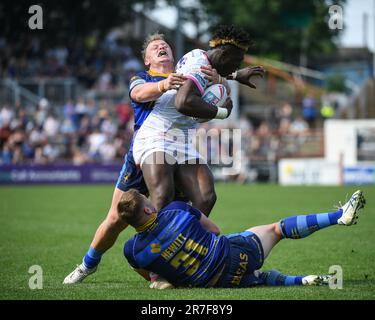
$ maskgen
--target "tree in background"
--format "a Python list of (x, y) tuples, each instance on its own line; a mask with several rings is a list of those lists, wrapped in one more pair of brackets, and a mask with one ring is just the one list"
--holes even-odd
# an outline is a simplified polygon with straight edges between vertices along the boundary
[[(52, 42), (58, 38), (72, 38), (85, 36), (97, 29), (102, 36), (112, 28), (122, 25), (123, 23), (132, 19), (134, 15), (133, 6), (137, 3), (143, 3), (151, 6), (156, 1), (150, 0), (70, 0), (2, 0), (0, 3), (0, 20), (2, 24), (0, 35), (11, 41), (18, 40), (26, 34), (34, 34), (50, 42)], [(28, 12), (28, 8), (33, 5), (40, 5), (43, 10), (43, 30), (35, 30), (31, 31), (28, 26), (28, 21), (31, 16)]]
[(328, 11), (331, 4), (345, 5), (346, 0), (331, 1), (321, 0), (308, 0), (304, 1), (286, 0), (228, 0), (224, 1), (201, 1), (202, 8), (207, 14), (210, 20), (211, 30), (220, 24), (235, 24), (240, 26), (247, 30), (253, 37), (255, 45), (251, 50), (253, 54), (255, 54), (296, 64), (307, 64), (307, 60), (311, 58), (317, 57), (321, 54), (332, 52), (336, 47), (335, 42), (338, 38), (338, 32), (329, 29), (328, 24), (329, 16)]
[[(338, 32), (328, 29), (329, 6), (333, 4), (344, 5), (347, 0), (307, 0), (303, 1), (289, 0), (219, 0), (215, 1), (195, 0), (166, 0), (167, 4), (174, 5), (179, 1), (183, 7), (181, 20), (190, 22), (195, 26), (197, 39), (201, 37), (214, 29), (220, 24), (234, 24), (242, 27), (248, 31), (253, 37), (255, 44), (251, 51), (254, 54), (276, 59), (296, 64), (307, 65), (310, 58), (317, 58), (321, 54), (332, 52), (335, 48), (335, 42), (338, 37)], [(24, 35), (35, 35), (52, 45), (56, 42), (71, 41), (85, 37), (96, 30), (101, 37), (114, 27), (120, 26), (134, 18), (135, 13), (133, 9), (135, 4), (141, 4), (144, 8), (153, 9), (159, 2), (152, 0), (42, 0), (1, 0), (0, 5), (0, 20), (2, 24), (0, 35), (9, 40), (20, 42)], [(43, 10), (44, 29), (31, 31), (27, 24), (29, 17), (28, 8), (36, 3), (42, 6)], [(208, 30), (204, 29), (207, 24)]]

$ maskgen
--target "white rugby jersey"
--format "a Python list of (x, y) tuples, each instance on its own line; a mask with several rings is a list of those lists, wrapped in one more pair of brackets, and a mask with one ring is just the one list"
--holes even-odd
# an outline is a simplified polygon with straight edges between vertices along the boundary
[[(176, 128), (181, 130), (187, 134), (187, 130), (196, 128), (198, 124), (196, 120), (189, 116), (186, 116), (177, 111), (175, 105), (175, 98), (178, 90), (169, 90), (162, 95), (156, 102), (152, 111), (142, 125), (137, 134), (137, 136), (144, 137), (153, 136), (157, 133), (163, 134), (169, 130)], [(195, 49), (184, 55), (178, 62), (176, 68), (176, 73), (182, 74), (187, 78), (193, 80), (202, 95), (208, 84), (208, 80), (205, 79), (205, 74), (201, 72), (201, 66), (211, 64), (205, 51), (199, 49)]]

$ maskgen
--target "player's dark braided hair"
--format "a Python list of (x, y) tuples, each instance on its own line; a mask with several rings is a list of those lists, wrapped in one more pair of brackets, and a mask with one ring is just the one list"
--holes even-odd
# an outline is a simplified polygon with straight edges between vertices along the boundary
[(213, 36), (209, 44), (212, 49), (219, 46), (228, 45), (233, 45), (245, 51), (246, 52), (250, 46), (252, 46), (253, 42), (250, 38), (249, 34), (244, 30), (233, 25), (227, 26), (229, 25), (221, 25), (216, 31)]

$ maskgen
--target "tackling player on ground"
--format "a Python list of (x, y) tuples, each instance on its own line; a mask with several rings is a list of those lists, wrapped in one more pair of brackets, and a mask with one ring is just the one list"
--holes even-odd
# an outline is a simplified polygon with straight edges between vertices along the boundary
[(276, 270), (260, 271), (265, 259), (276, 244), (283, 239), (297, 239), (304, 238), (321, 229), (335, 225), (350, 226), (357, 223), (358, 211), (366, 205), (362, 191), (356, 191), (347, 203), (334, 212), (287, 217), (276, 223), (253, 227), (244, 232), (225, 236), (219, 236), (219, 228), (201, 212), (185, 203), (176, 201), (171, 203), (161, 210), (157, 212), (151, 201), (135, 190), (131, 190), (123, 194), (118, 206), (118, 215), (127, 223), (136, 229), (137, 234), (124, 244), (124, 253), (130, 265), (147, 280), (150, 271), (158, 274), (169, 282), (160, 283), (159, 289), (170, 287), (230, 287), (235, 288), (259, 285), (277, 285), (281, 286), (296, 285), (315, 285), (328, 283), (330, 277), (313, 275), (290, 276), (282, 274)]

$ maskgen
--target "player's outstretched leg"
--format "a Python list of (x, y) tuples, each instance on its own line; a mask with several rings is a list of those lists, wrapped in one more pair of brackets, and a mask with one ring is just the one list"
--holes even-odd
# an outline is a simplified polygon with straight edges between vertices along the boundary
[(72, 284), (81, 282), (88, 276), (92, 274), (96, 271), (98, 266), (105, 251), (112, 247), (121, 231), (125, 229), (127, 225), (118, 217), (117, 210), (117, 205), (123, 193), (123, 191), (115, 187), (110, 210), (106, 218), (98, 228), (89, 249), (83, 258), (83, 262), (79, 265), (64, 279), (63, 284)]
[(334, 212), (317, 214), (305, 215), (290, 217), (281, 220), (279, 224), (283, 237), (284, 238), (288, 238), (297, 239), (306, 237), (316, 231), (336, 224), (349, 226), (356, 223), (359, 210), (365, 206), (365, 200), (362, 191), (358, 190), (351, 197), (348, 202), (344, 204), (341, 208)]
[(285, 275), (280, 272), (276, 270), (270, 270), (266, 271), (259, 272), (256, 276), (261, 280), (261, 284), (268, 286), (285, 286), (306, 285), (328, 285), (330, 280), (333, 277), (330, 275), (315, 275), (299, 276)]
[(351, 197), (348, 202), (336, 211), (335, 212), (305, 215), (294, 216), (282, 219), (279, 223), (275, 223), (251, 228), (248, 231), (252, 232), (257, 235), (260, 240), (261, 241), (264, 253), (264, 258), (266, 258), (274, 246), (283, 238), (296, 239), (307, 237), (316, 231), (336, 224), (348, 226), (355, 224), (358, 217), (358, 211), (365, 206), (365, 199), (361, 190), (357, 190)]
[(366, 203), (366, 201), (364, 197), (363, 192), (359, 190), (357, 190), (351, 197), (348, 202), (344, 204), (341, 208), (343, 212), (342, 216), (338, 219), (338, 224), (340, 225), (344, 225), (349, 226), (357, 223), (358, 215), (358, 211), (363, 208)]

